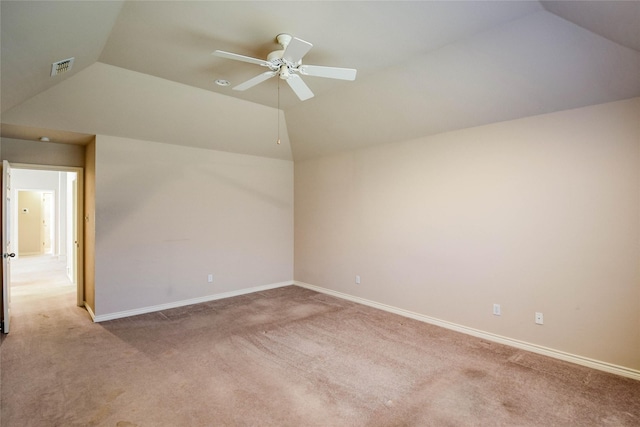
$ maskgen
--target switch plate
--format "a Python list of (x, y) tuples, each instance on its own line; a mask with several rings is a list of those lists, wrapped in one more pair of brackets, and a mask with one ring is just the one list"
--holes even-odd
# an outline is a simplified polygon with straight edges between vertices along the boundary
[(500, 316), (501, 314), (501, 308), (500, 304), (493, 304), (493, 315)]
[(356, 284), (360, 284), (361, 283), (361, 279), (359, 275), (356, 275), (355, 278), (355, 282)]
[(542, 325), (543, 323), (543, 313), (539, 312), (536, 312), (535, 315), (535, 323), (538, 324)]
[(208, 275), (207, 279), (208, 283), (213, 283), (213, 274), (208, 274)]

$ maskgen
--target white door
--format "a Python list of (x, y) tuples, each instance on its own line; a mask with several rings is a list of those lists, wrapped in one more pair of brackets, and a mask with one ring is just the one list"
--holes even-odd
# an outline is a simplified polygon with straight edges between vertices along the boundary
[(2, 260), (2, 303), (3, 307), (2, 314), (2, 333), (9, 333), (10, 313), (10, 259), (16, 255), (12, 251), (10, 238), (11, 222), (10, 224), (11, 214), (11, 181), (10, 179), (11, 175), (10, 166), (7, 161), (3, 161), (2, 166)]

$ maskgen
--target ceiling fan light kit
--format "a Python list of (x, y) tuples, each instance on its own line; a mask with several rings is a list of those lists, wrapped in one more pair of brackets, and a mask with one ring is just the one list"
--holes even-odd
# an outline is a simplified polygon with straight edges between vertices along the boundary
[(314, 94), (302, 79), (300, 75), (355, 81), (357, 71), (353, 69), (310, 65), (302, 65), (302, 59), (314, 45), (308, 42), (284, 33), (276, 35), (276, 40), (283, 48), (269, 53), (266, 60), (259, 59), (237, 54), (218, 50), (214, 51), (213, 55), (224, 58), (255, 64), (268, 68), (269, 70), (232, 88), (233, 90), (242, 91), (246, 90), (277, 75), (280, 79), (285, 80), (290, 87), (298, 97), (302, 101), (312, 98)]

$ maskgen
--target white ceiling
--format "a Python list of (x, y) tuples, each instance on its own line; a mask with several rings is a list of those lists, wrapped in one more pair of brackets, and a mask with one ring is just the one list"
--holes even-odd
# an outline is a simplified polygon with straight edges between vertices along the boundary
[[(391, 2), (314, 1), (273, 2), (171, 1), (159, 2), (5, 1), (0, 2), (1, 27), (1, 120), (4, 137), (22, 127), (120, 136), (278, 158), (299, 160), (363, 146), (400, 141), (441, 132), (528, 116), (640, 96), (640, 2), (435, 1)], [(314, 44), (303, 63), (359, 69), (355, 82), (303, 77), (316, 96), (301, 103), (285, 84), (280, 87), (280, 107), (284, 114), (278, 114), (278, 79), (272, 79), (242, 93), (213, 84), (218, 77), (237, 84), (265, 71), (259, 66), (211, 56), (216, 48), (259, 58), (278, 48), (274, 36), (284, 31)], [(51, 62), (75, 56), (73, 71), (49, 78)], [(280, 118), (282, 146), (275, 146)]]

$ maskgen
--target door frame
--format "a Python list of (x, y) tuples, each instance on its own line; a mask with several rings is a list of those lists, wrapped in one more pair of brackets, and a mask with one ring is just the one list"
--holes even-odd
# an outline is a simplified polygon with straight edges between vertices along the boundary
[[(77, 182), (77, 189), (74, 200), (76, 224), (75, 223), (77, 240), (76, 244), (76, 258), (74, 264), (77, 289), (77, 306), (84, 307), (84, 210), (84, 168), (80, 167), (73, 167), (46, 165), (18, 163), (10, 162), (11, 169), (19, 169), (41, 171), (72, 172), (76, 172)], [(15, 215), (15, 209), (12, 209), (11, 215)], [(17, 191), (12, 188), (12, 192)], [(71, 254), (66, 255), (71, 257)]]

